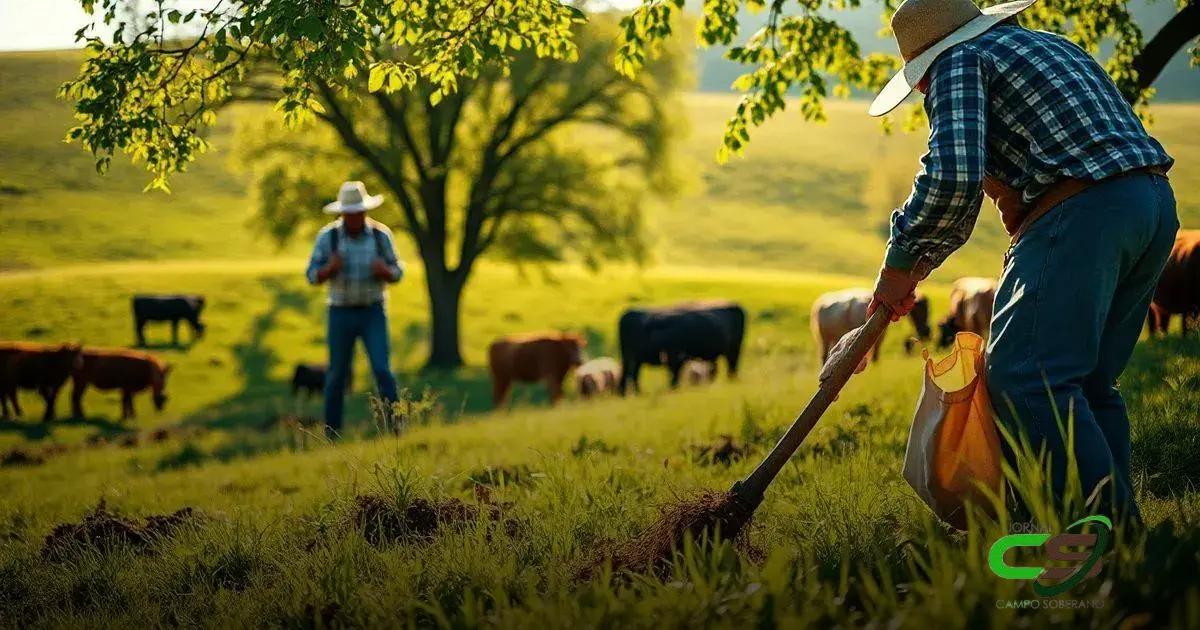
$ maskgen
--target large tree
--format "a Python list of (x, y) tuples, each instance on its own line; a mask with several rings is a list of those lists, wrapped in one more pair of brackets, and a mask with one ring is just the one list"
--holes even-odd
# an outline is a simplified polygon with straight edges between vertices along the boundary
[[(733, 86), (744, 94), (727, 124), (719, 156), (722, 160), (740, 153), (749, 139), (749, 130), (785, 108), (788, 92), (799, 91), (801, 114), (808, 120), (824, 118), (823, 103), (832, 83), (834, 92), (845, 94), (852, 88), (878, 91), (900, 64), (898, 57), (880, 53), (864, 55), (851, 32), (838, 23), (838, 11), (871, 5), (863, 0), (703, 0), (695, 4), (686, 0), (643, 0), (623, 21), (623, 39), (617, 62), (620, 69), (632, 77), (673, 32), (673, 17), (688, 5), (700, 4), (702, 16), (697, 38), (704, 45), (730, 46), (725, 57), (749, 67)], [(1019, 18), (1028, 26), (1061, 32), (1095, 55), (1106, 42), (1113, 46), (1106, 68), (1129, 101), (1144, 113), (1153, 94), (1153, 84), (1169, 60), (1189, 43), (1192, 66), (1200, 66), (1200, 0), (1149, 0), (1153, 2), (1174, 2), (1177, 11), (1171, 19), (1147, 39), (1125, 0), (1041, 0)], [(766, 11), (765, 26), (744, 37), (739, 28), (741, 10)], [(880, 0), (881, 16), (887, 19), (901, 0)], [(990, 0), (983, 0), (982, 5), (999, 4)], [(919, 109), (909, 111), (919, 117)]]
[(259, 207), (276, 237), (286, 238), (314, 217), (312, 210), (349, 174), (386, 188), (396, 211), (388, 223), (410, 237), (423, 263), (430, 305), (430, 367), (460, 366), (459, 317), (462, 293), (479, 258), (486, 254), (515, 261), (578, 260), (593, 266), (603, 259), (643, 257), (641, 210), (652, 195), (670, 188), (669, 142), (678, 105), (671, 100), (683, 74), (679, 56), (670, 53), (634, 80), (612, 67), (617, 35), (614, 17), (595, 14), (585, 26), (580, 11), (557, 0), (378, 0), (353, 3), (328, 0), (268, 0), (215, 3), (205, 10), (186, 13), (165, 0), (122, 24), (121, 11), (137, 1), (101, 0), (117, 35), (109, 43), (90, 35), (90, 55), (77, 79), (63, 87), (75, 102), (81, 124), (70, 133), (98, 156), (100, 169), (117, 150), (144, 161), (158, 188), (206, 147), (201, 131), (222, 107), (241, 101), (269, 101), (283, 113), (281, 126), (268, 123), (249, 134), (240, 154), (254, 166)]

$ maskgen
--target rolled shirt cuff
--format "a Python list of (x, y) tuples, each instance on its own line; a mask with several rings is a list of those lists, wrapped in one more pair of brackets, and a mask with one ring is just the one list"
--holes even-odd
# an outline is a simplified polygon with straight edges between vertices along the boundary
[(907, 251), (898, 246), (894, 241), (888, 244), (884, 262), (886, 266), (905, 271), (912, 270), (913, 268), (921, 258), (921, 256)]

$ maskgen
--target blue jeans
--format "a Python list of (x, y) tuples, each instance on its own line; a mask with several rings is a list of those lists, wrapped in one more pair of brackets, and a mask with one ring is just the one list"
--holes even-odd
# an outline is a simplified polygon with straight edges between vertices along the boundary
[(387, 315), (383, 303), (377, 303), (367, 307), (330, 306), (328, 310), (328, 322), (327, 335), (329, 368), (327, 373), (324, 392), (325, 420), (327, 427), (335, 431), (341, 431), (343, 420), (344, 390), (347, 376), (350, 371), (356, 339), (361, 338), (367, 353), (371, 369), (381, 398), (388, 402), (397, 401), (397, 384), (390, 368), (390, 346)]
[(1179, 226), (1173, 192), (1165, 177), (1136, 173), (1101, 182), (1068, 199), (1032, 225), (1009, 255), (996, 295), (987, 360), (989, 387), (998, 416), (1014, 436), (1024, 432), (1035, 451), (1044, 447), (1050, 458), (1050, 473), (1057, 496), (1063, 495), (1066, 477), (1066, 438), (1056, 418), (1066, 426), (1069, 412), (1074, 424), (1074, 455), (1085, 499), (1102, 483), (1100, 512), (1139, 518), (1132, 494), (1130, 467), (1130, 422), (1116, 382), (1128, 362), (1141, 331), (1157, 281), (1171, 250)]

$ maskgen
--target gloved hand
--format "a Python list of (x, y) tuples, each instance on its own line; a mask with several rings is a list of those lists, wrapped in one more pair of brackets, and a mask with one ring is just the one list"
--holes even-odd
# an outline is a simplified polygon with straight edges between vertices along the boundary
[(885, 265), (881, 269), (873, 292), (873, 296), (867, 310), (868, 318), (882, 305), (887, 305), (892, 311), (892, 321), (894, 322), (905, 316), (914, 308), (916, 299), (915, 289), (920, 278), (911, 271), (896, 269)]
[[(848, 332), (844, 335), (833, 345), (825, 362), (818, 376), (818, 381), (822, 383), (829, 379), (832, 375), (833, 365), (838, 358), (846, 351), (856, 335), (860, 332), (860, 327)], [(867, 366), (870, 353), (865, 353), (853, 372), (856, 374), (863, 372)]]

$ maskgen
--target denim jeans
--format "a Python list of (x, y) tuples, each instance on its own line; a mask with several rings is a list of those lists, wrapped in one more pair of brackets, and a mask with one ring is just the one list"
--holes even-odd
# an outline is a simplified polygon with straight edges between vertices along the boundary
[(1132, 494), (1130, 467), (1130, 421), (1117, 382), (1141, 333), (1153, 292), (1173, 245), (1179, 225), (1173, 193), (1167, 179), (1144, 173), (1108, 179), (1070, 198), (1032, 225), (1011, 251), (996, 293), (987, 360), (989, 388), (999, 418), (1014, 436), (1023, 431), (1035, 451), (1045, 447), (1055, 492), (1061, 498), (1066, 482), (1067, 440), (1057, 421), (1073, 421), (1075, 460), (1085, 499), (1101, 486), (1100, 512), (1139, 518)]
[(351, 367), (355, 341), (361, 337), (367, 353), (371, 369), (378, 388), (379, 396), (387, 402), (397, 401), (397, 384), (390, 368), (390, 347), (387, 315), (383, 303), (377, 303), (367, 307), (330, 306), (328, 310), (328, 321), (327, 336), (329, 363), (324, 392), (325, 420), (328, 429), (340, 432), (343, 422), (344, 391), (347, 375)]

